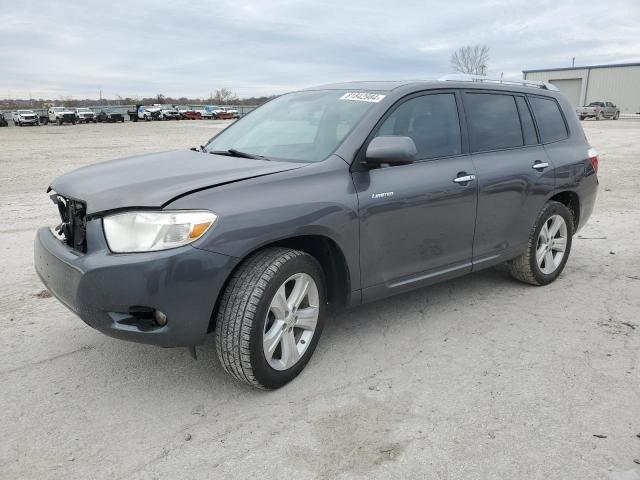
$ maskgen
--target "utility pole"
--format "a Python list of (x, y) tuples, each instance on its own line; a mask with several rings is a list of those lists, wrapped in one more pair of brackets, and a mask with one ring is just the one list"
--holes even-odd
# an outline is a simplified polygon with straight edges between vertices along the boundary
[(572, 57), (572, 65), (571, 65), (573, 69), (575, 66), (575, 57)]

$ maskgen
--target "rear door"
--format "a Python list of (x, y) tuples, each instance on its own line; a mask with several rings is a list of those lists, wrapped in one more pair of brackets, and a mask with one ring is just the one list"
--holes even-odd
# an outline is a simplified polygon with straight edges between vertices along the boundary
[(530, 230), (536, 217), (555, 185), (554, 168), (539, 140), (528, 102), (524, 95), (500, 92), (470, 91), (463, 95), (473, 160), (478, 178), (478, 203), (473, 251), (474, 268), (498, 263), (520, 253), (526, 245)]
[(360, 222), (361, 273), (363, 289), (363, 300), (367, 301), (400, 291), (407, 290), (442, 278), (470, 271), (477, 194), (474, 167), (466, 148), (466, 139), (459, 120), (460, 96), (451, 91), (419, 94), (401, 101), (387, 116), (371, 137), (393, 135), (408, 136), (413, 139), (418, 151), (417, 160), (412, 164), (374, 168), (364, 167), (353, 173), (354, 184), (358, 193)]

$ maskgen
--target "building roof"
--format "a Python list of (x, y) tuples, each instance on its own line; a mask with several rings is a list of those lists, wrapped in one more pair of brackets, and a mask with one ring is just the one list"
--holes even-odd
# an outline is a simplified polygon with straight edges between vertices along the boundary
[(539, 69), (523, 70), (523, 73), (544, 72), (558, 71), (581, 70), (585, 69), (608, 68), (631, 67), (636, 66), (640, 66), (640, 63), (621, 63), (619, 64), (593, 65), (553, 68)]

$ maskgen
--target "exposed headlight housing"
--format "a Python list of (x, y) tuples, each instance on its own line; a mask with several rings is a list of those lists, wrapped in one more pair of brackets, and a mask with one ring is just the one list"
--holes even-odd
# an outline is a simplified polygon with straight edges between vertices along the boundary
[(115, 253), (130, 253), (156, 251), (174, 248), (189, 244), (201, 237), (213, 226), (218, 217), (214, 213), (204, 210), (190, 211), (133, 211), (111, 215), (104, 218), (103, 222), (106, 239), (110, 250)]

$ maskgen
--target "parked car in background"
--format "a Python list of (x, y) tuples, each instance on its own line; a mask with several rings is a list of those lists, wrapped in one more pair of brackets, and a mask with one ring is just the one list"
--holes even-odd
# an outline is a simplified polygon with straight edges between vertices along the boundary
[(595, 101), (586, 106), (579, 107), (575, 110), (581, 121), (587, 118), (594, 118), (597, 120), (602, 120), (606, 118), (616, 120), (620, 117), (620, 112), (616, 105), (610, 102)]
[(139, 119), (147, 121), (155, 120), (159, 120), (161, 116), (161, 106), (157, 105), (149, 106), (144, 106), (140, 105), (137, 110), (138, 116)]
[(34, 111), (30, 110), (18, 110), (12, 113), (12, 119), (15, 125), (18, 126), (30, 125), (37, 126), (39, 125), (39, 120), (38, 116)]
[(94, 112), (88, 108), (84, 107), (80, 107), (75, 109), (76, 120), (80, 123), (87, 123), (91, 122), (96, 123), (96, 116)]
[(124, 115), (118, 112), (113, 111), (109, 109), (104, 109), (96, 115), (96, 119), (98, 122), (111, 123), (120, 122), (124, 122)]
[(184, 120), (185, 117), (186, 119), (185, 115), (186, 113), (195, 111), (192, 107), (185, 105), (179, 105), (175, 107), (175, 108)]
[(179, 120), (182, 118), (178, 110), (174, 106), (170, 105), (161, 105), (160, 108), (160, 120)]
[(225, 112), (231, 115), (231, 118), (236, 119), (240, 118), (240, 116), (238, 110), (228, 107), (223, 107)]
[(195, 120), (201, 120), (202, 118), (201, 114), (199, 112), (188, 110), (190, 111), (185, 111), (181, 112), (181, 115), (182, 119)]
[(214, 111), (214, 107), (210, 106), (194, 106), (194, 111), (200, 114), (202, 119), (215, 119), (216, 117)]
[(4, 116), (4, 114), (0, 113), (0, 127), (8, 127), (8, 122)]
[(217, 110), (216, 111), (215, 118), (225, 120), (238, 118), (237, 110), (236, 113), (232, 113), (235, 111), (229, 111), (225, 109), (223, 108), (225, 107), (221, 107)]
[(598, 186), (598, 155), (588, 142), (569, 101), (552, 85), (457, 76), (458, 81), (342, 83), (281, 95), (217, 134), (201, 149), (150, 154), (87, 166), (57, 178), (48, 187), (61, 218), (55, 232), (48, 226), (39, 229), (35, 242), (35, 268), (48, 290), (89, 325), (115, 338), (169, 347), (202, 345), (208, 332), (215, 332), (215, 344), (222, 367), (238, 380), (260, 388), (276, 389), (295, 378), (309, 361), (320, 338), (329, 308), (353, 307), (503, 263), (515, 279), (535, 286), (549, 285), (561, 274), (569, 257), (574, 234), (588, 221), (594, 207)]
[(60, 106), (56, 107), (55, 106), (48, 109), (48, 116), (49, 122), (54, 122), (60, 125), (67, 123), (76, 124), (76, 116), (75, 112), (65, 107)]

